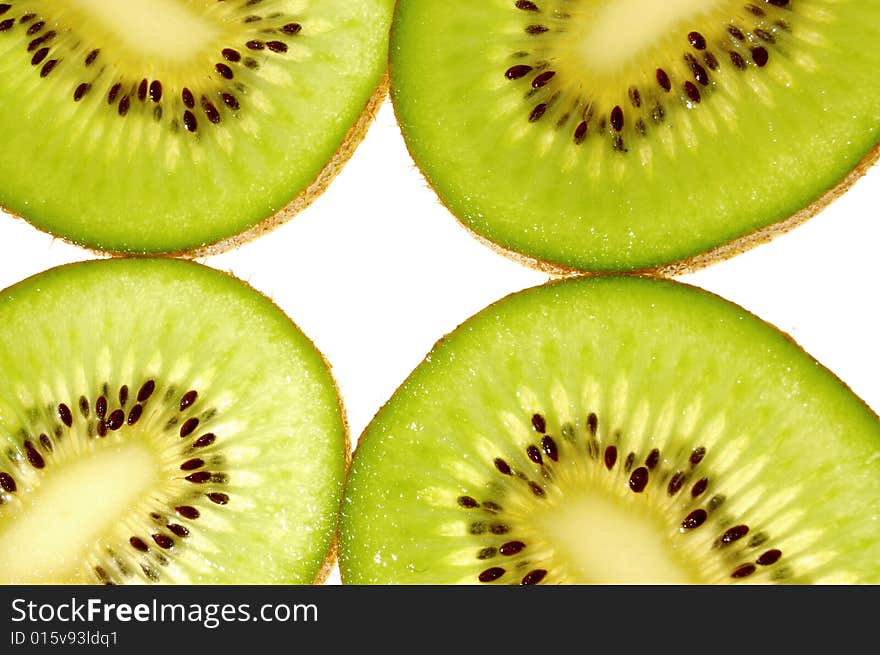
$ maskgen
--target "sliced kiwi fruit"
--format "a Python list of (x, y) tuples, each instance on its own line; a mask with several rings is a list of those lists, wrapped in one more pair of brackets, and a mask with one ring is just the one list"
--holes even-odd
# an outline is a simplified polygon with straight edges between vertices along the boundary
[(349, 475), (341, 522), (340, 568), (345, 583), (553, 584), (566, 583), (880, 583), (880, 419), (840, 381), (782, 333), (740, 308), (697, 288), (655, 278), (610, 276), (562, 281), (515, 294), (482, 311), (440, 342), (380, 411), (360, 438)]
[(638, 0), (399, 0), (393, 23), (390, 65), (393, 104), (412, 156), (445, 205), (481, 239), (522, 260), (550, 270), (678, 272), (704, 265), (766, 240), (813, 215), (854, 182), (878, 156), (880, 132), (880, 3), (851, 0), (679, 0), (668, 2)]
[(258, 583), (307, 583), (323, 580), (333, 560), (336, 520), (348, 454), (347, 432), (336, 388), (323, 357), (283, 312), (263, 296), (231, 276), (194, 263), (167, 259), (117, 259), (64, 266), (30, 278), (0, 293), (0, 583)]
[(203, 255), (227, 249), (268, 230), (306, 206), (327, 186), (362, 138), (386, 91), (387, 43), (393, 0), (84, 0), (62, 3), (46, 0), (11, 0), (0, 3), (0, 206), (53, 234), (100, 251)]

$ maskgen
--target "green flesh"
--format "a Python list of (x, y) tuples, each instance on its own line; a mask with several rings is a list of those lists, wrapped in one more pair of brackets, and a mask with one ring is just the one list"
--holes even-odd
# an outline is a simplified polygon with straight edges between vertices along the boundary
[[(411, 154), (445, 204), (473, 231), (504, 248), (563, 267), (585, 270), (640, 270), (687, 260), (795, 216), (842, 182), (880, 143), (880, 4), (853, 0), (791, 0), (788, 7), (734, 0), (655, 2), (635, 0), (535, 0), (536, 12), (517, 8), (514, 0), (399, 0), (393, 26), (391, 56), (392, 98)], [(690, 45), (689, 32), (698, 31), (706, 42), (704, 51)], [(507, 79), (506, 72), (516, 65), (532, 69), (517, 79)], [(620, 106), (623, 125), (618, 133), (611, 115)], [(669, 92), (658, 83), (658, 67), (669, 77)], [(699, 93), (699, 103), (687, 96), (686, 82)], [(730, 24), (740, 30), (742, 42), (726, 30)], [(735, 66), (730, 52), (743, 59), (743, 71)], [(539, 105), (547, 105), (541, 118), (531, 121)], [(529, 26), (547, 27), (541, 34), (527, 33)], [(687, 56), (701, 66), (700, 81)], [(767, 62), (751, 52), (763, 47)], [(716, 59), (715, 71), (705, 59), (708, 53)]]
[[(340, 148), (382, 80), (385, 69), (392, 0), (265, 0), (252, 7), (243, 0), (218, 3), (214, 0), (56, 3), (43, 0), (9, 1), (0, 21), (14, 21), (0, 36), (0, 205), (58, 236), (96, 249), (133, 252), (178, 252), (229, 239), (271, 217), (307, 190)], [(184, 87), (194, 94), (195, 132), (185, 127)], [(286, 46), (254, 50), (245, 44), (253, 40)], [(220, 120), (213, 124), (200, 97), (206, 96)], [(92, 86), (78, 102), (73, 97), (82, 83)], [(220, 53), (229, 47), (240, 54), (237, 63)], [(214, 66), (226, 64), (234, 77), (228, 80)], [(157, 103), (150, 94), (157, 79), (162, 85)], [(137, 96), (143, 79), (149, 81), (144, 101)], [(51, 48), (35, 66), (31, 61), (43, 47)], [(281, 27), (298, 24), (299, 32), (287, 35)], [(58, 62), (45, 77), (41, 76), (48, 61)], [(107, 102), (116, 83), (122, 84), (111, 103)], [(90, 65), (85, 64), (94, 49), (101, 51)], [(31, 46), (52, 31), (55, 37)], [(221, 94), (234, 98), (235, 110)], [(119, 115), (126, 96), (127, 114)]]
[[(57, 268), (21, 283), (0, 294), (0, 582), (74, 583), (310, 583), (320, 575), (332, 543), (345, 468), (346, 434), (336, 389), (325, 362), (306, 337), (270, 301), (236, 279), (200, 265), (171, 260), (105, 260)], [(155, 389), (141, 401), (141, 389), (152, 380)], [(71, 411), (67, 422), (61, 404)]]
[(880, 529), (876, 510), (880, 497), (880, 421), (856, 396), (784, 335), (738, 307), (702, 291), (671, 282), (635, 277), (586, 279), (556, 283), (517, 294), (486, 309), (440, 342), (374, 419), (360, 440), (349, 475), (341, 525), (340, 566), (345, 583), (479, 583), (482, 576), (497, 583), (726, 583), (880, 583)]

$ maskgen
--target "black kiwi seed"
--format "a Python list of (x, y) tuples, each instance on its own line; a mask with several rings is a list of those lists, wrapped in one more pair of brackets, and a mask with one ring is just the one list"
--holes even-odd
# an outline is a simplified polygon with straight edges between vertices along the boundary
[(58, 407), (58, 413), (59, 417), (64, 424), (68, 427), (72, 426), (73, 419), (71, 411), (67, 405), (61, 402)]
[(295, 35), (301, 32), (302, 26), (298, 23), (288, 23), (280, 28), (283, 33), (290, 35)]
[(732, 572), (731, 577), (736, 579), (748, 577), (750, 575), (755, 572), (756, 568), (754, 564), (749, 563), (741, 565)]
[(119, 116), (126, 116), (130, 107), (130, 100), (128, 95), (124, 95), (120, 101), (118, 107), (118, 112)]
[(96, 415), (97, 415), (99, 419), (103, 419), (106, 415), (107, 407), (107, 400), (105, 396), (100, 396), (97, 400), (95, 406)]
[(200, 512), (195, 508), (191, 506), (178, 506), (174, 509), (179, 515), (185, 518), (192, 520), (199, 518)]
[(721, 546), (726, 546), (744, 537), (749, 531), (749, 527), (746, 525), (737, 525), (727, 530), (720, 536), (716, 542), (716, 545)]
[(136, 549), (142, 552), (147, 552), (149, 549), (148, 545), (141, 539), (135, 536), (132, 536), (129, 541), (130, 545)]
[(227, 65), (221, 62), (215, 65), (215, 69), (223, 78), (228, 79), (233, 79), (234, 75), (232, 69)]
[(228, 61), (234, 63), (238, 63), (241, 59), (241, 55), (238, 51), (231, 48), (226, 48), (221, 51), (222, 56)]
[(130, 411), (127, 420), (127, 425), (134, 425), (138, 421), (142, 414), (143, 410), (143, 406), (139, 404), (135, 404)]
[(118, 409), (112, 412), (106, 420), (106, 424), (109, 429), (114, 431), (121, 428), (125, 421), (125, 414), (122, 410)]
[(226, 493), (215, 492), (207, 494), (207, 498), (216, 504), (223, 505), (227, 504), (229, 501), (229, 497)]
[(534, 414), (531, 419), (531, 423), (533, 427), (537, 432), (544, 433), (546, 432), (546, 422), (544, 418), (539, 414)]
[(543, 463), (543, 461), (540, 452), (536, 446), (532, 445), (529, 445), (526, 450), (527, 455), (531, 461), (539, 465)]
[(114, 104), (117, 98), (122, 85), (117, 82), (111, 86), (107, 98), (108, 104)]
[(193, 448), (200, 448), (205, 447), (211, 445), (215, 441), (216, 437), (213, 433), (207, 433), (197, 439), (193, 444)]
[(706, 489), (708, 485), (708, 478), (702, 478), (694, 484), (691, 490), (691, 495), (695, 498), (702, 494)]
[(488, 511), (495, 513), (502, 511), (502, 507), (496, 503), (491, 501), (486, 501), (482, 503), (482, 507)]
[(557, 462), (558, 460), (558, 449), (556, 444), (552, 437), (545, 435), (542, 440), (542, 449), (544, 452), (552, 461)]
[(615, 131), (619, 132), (623, 129), (624, 123), (624, 116), (622, 108), (619, 106), (615, 106), (611, 112), (610, 117), (610, 122), (612, 126)]
[(742, 70), (746, 68), (746, 63), (744, 59), (738, 52), (734, 51), (730, 51), (729, 54), (731, 61), (734, 65), (738, 69)]
[(8, 493), (13, 493), (17, 490), (17, 486), (14, 479), (9, 474), (4, 472), (0, 472), (0, 488), (1, 488)]
[(0, 31), (6, 31), (10, 29), (15, 23), (14, 19), (6, 19), (0, 22)]
[(745, 41), (745, 36), (740, 29), (733, 25), (728, 25), (727, 30), (728, 34), (738, 41)]
[(34, 39), (28, 44), (27, 51), (32, 52), (38, 48), (45, 43), (53, 39), (57, 34), (55, 31), (49, 31)]
[(588, 429), (593, 436), (597, 435), (598, 425), (598, 416), (594, 413), (590, 413), (587, 420)]
[(479, 506), (479, 504), (474, 498), (467, 496), (462, 496), (458, 498), (458, 504), (463, 507), (468, 508), (474, 508)]
[(281, 54), (288, 52), (288, 47), (286, 43), (279, 41), (274, 40), (266, 42), (267, 47), (270, 51)]
[(188, 436), (194, 431), (196, 430), (199, 424), (199, 419), (194, 417), (193, 417), (186, 420), (181, 427), (179, 431), (180, 438), (184, 438)]
[(531, 25), (525, 28), (526, 33), (533, 35), (537, 35), (545, 33), (550, 29), (542, 25)]
[(769, 54), (767, 50), (763, 47), (759, 46), (751, 49), (752, 58), (755, 64), (759, 67), (765, 66), (768, 62), (769, 58)]
[(181, 538), (185, 538), (189, 536), (189, 530), (185, 527), (179, 524), (168, 524), (167, 527), (172, 533)]
[(477, 559), (484, 560), (493, 558), (497, 553), (496, 548), (492, 547), (487, 547), (480, 550), (477, 555)]
[(701, 102), (701, 95), (697, 87), (690, 81), (686, 81), (684, 84), (684, 89), (685, 93), (688, 97), (693, 103), (697, 103)]
[(537, 569), (531, 571), (524, 576), (521, 581), (521, 585), (525, 586), (536, 585), (542, 581), (547, 574), (547, 571), (542, 569)]
[(700, 50), (706, 50), (706, 40), (701, 33), (693, 31), (688, 34), (688, 41), (695, 49)]
[(0, 15), (2, 15), (6, 13), (11, 7), (11, 4), (7, 4), (3, 3), (5, 4), (0, 4)]
[(481, 572), (478, 577), (479, 581), (485, 583), (492, 582), (502, 577), (505, 573), (505, 569), (498, 567), (492, 567)]
[(230, 109), (236, 110), (240, 108), (238, 100), (233, 95), (226, 92), (222, 92), (221, 96), (224, 102)]
[(654, 470), (658, 464), (660, 457), (660, 453), (659, 449), (654, 448), (649, 454), (645, 461), (646, 467), (650, 470)]
[(510, 466), (501, 458), (497, 458), (493, 461), (495, 466), (503, 475), (511, 475), (512, 471)]
[(530, 122), (535, 122), (539, 120), (543, 116), (546, 111), (547, 107), (547, 103), (541, 103), (536, 105), (530, 114), (529, 119)]
[(671, 91), (672, 87), (670, 79), (667, 73), (663, 69), (659, 68), (656, 71), (656, 78), (659, 85), (662, 88), (667, 92)]
[(699, 464), (705, 456), (706, 452), (706, 448), (701, 446), (693, 450), (689, 458), (689, 461), (692, 468)]
[(631, 471), (635, 460), (635, 453), (631, 452), (627, 456), (624, 463), (624, 469), (627, 473)]
[(152, 380), (147, 380), (142, 386), (137, 394), (137, 398), (138, 402), (142, 403), (146, 401), (152, 394), (155, 389), (155, 382)]
[(197, 128), (197, 121), (194, 115), (190, 110), (186, 110), (183, 115), (183, 123), (186, 129), (190, 132), (195, 132)]
[(211, 473), (206, 471), (200, 471), (195, 473), (194, 473), (187, 476), (184, 478), (188, 481), (195, 484), (203, 484), (207, 482), (211, 479)]
[(149, 86), (148, 79), (142, 79), (138, 87), (137, 94), (138, 99), (142, 102), (146, 101)]
[(180, 465), (180, 469), (185, 471), (194, 470), (200, 468), (205, 464), (204, 460), (198, 458), (194, 458), (186, 461)]
[(195, 107), (195, 98), (191, 90), (187, 88), (184, 88), (181, 93), (181, 97), (184, 104), (187, 108), (191, 109)]
[(511, 556), (517, 554), (526, 548), (526, 544), (520, 541), (511, 541), (505, 543), (498, 549), (501, 554), (505, 556)]
[(682, 529), (689, 530), (697, 528), (705, 522), (707, 518), (707, 513), (704, 509), (700, 508), (691, 512), (684, 520), (681, 525)]
[(217, 124), (221, 122), (221, 116), (215, 105), (208, 100), (204, 95), (201, 100), (203, 109), (210, 122), (213, 124)]
[(87, 56), (84, 62), (85, 66), (91, 66), (100, 54), (100, 49), (93, 49)]
[(525, 11), (538, 12), (539, 10), (538, 6), (530, 0), (518, 0), (515, 4), (515, 8)]
[(765, 551), (756, 561), (757, 564), (763, 566), (768, 566), (773, 564), (779, 560), (782, 554), (780, 550), (776, 549)]
[(164, 549), (170, 549), (174, 546), (174, 542), (171, 538), (166, 535), (159, 533), (151, 535), (155, 543)]
[(617, 448), (612, 445), (605, 448), (604, 458), (604, 462), (607, 469), (611, 470), (616, 462), (617, 458)]
[(31, 64), (34, 66), (41, 64), (47, 57), (50, 51), (50, 50), (47, 46), (36, 51), (31, 60)]
[(641, 493), (647, 485), (649, 480), (649, 473), (647, 467), (639, 467), (632, 472), (629, 481), (629, 486), (632, 491), (636, 493)]

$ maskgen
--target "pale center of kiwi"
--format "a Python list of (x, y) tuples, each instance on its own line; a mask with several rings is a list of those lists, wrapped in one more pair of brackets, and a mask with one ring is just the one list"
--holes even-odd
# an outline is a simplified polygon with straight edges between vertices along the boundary
[(678, 24), (690, 21), (695, 23), (721, 5), (725, 4), (725, 0), (668, 0), (661, 2), (654, 0), (614, 0), (603, 3), (584, 16), (585, 28), (576, 51), (583, 66), (606, 73), (617, 72), (670, 34)]
[(205, 19), (188, 3), (183, 3), (178, 0), (77, 0), (72, 6), (100, 25), (136, 54), (145, 55), (154, 59), (181, 61), (201, 52), (219, 36), (218, 27)]
[(548, 508), (532, 517), (534, 527), (541, 532), (573, 569), (578, 571), (583, 581), (590, 584), (692, 584), (700, 582), (693, 574), (693, 568), (677, 558), (670, 542), (664, 535), (668, 527), (660, 518), (641, 503), (628, 503), (626, 508), (601, 493), (587, 491), (574, 496), (567, 496), (564, 503)]
[(72, 458), (57, 468), (33, 492), (20, 494), (22, 502), (15, 519), (2, 522), (5, 528), (0, 534), (0, 560), (3, 564), (4, 579), (12, 583), (30, 583), (44, 579), (62, 580), (70, 578), (76, 569), (81, 568), (85, 552), (91, 548), (100, 536), (109, 532), (160, 480), (161, 464), (151, 449), (141, 442), (106, 442), (83, 458)]

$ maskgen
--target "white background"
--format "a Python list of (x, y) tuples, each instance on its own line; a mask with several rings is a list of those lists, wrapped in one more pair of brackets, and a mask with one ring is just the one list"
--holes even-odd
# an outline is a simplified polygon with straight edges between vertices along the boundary
[[(300, 215), (273, 232), (234, 251), (202, 261), (235, 274), (275, 300), (313, 341), (330, 361), (346, 407), (353, 442), (379, 408), (438, 339), (485, 306), (507, 294), (545, 281), (547, 276), (513, 262), (475, 241), (438, 202), (407, 154), (387, 101), (357, 152), (325, 194)], [(714, 292), (741, 305), (793, 336), (809, 353), (833, 371), (875, 410), (880, 413), (880, 297), (877, 261), (880, 244), (880, 167), (875, 167), (844, 196), (807, 223), (765, 245), (681, 279)], [(90, 253), (39, 232), (25, 222), (0, 214), (0, 286), (4, 287), (53, 266), (93, 257)]]

